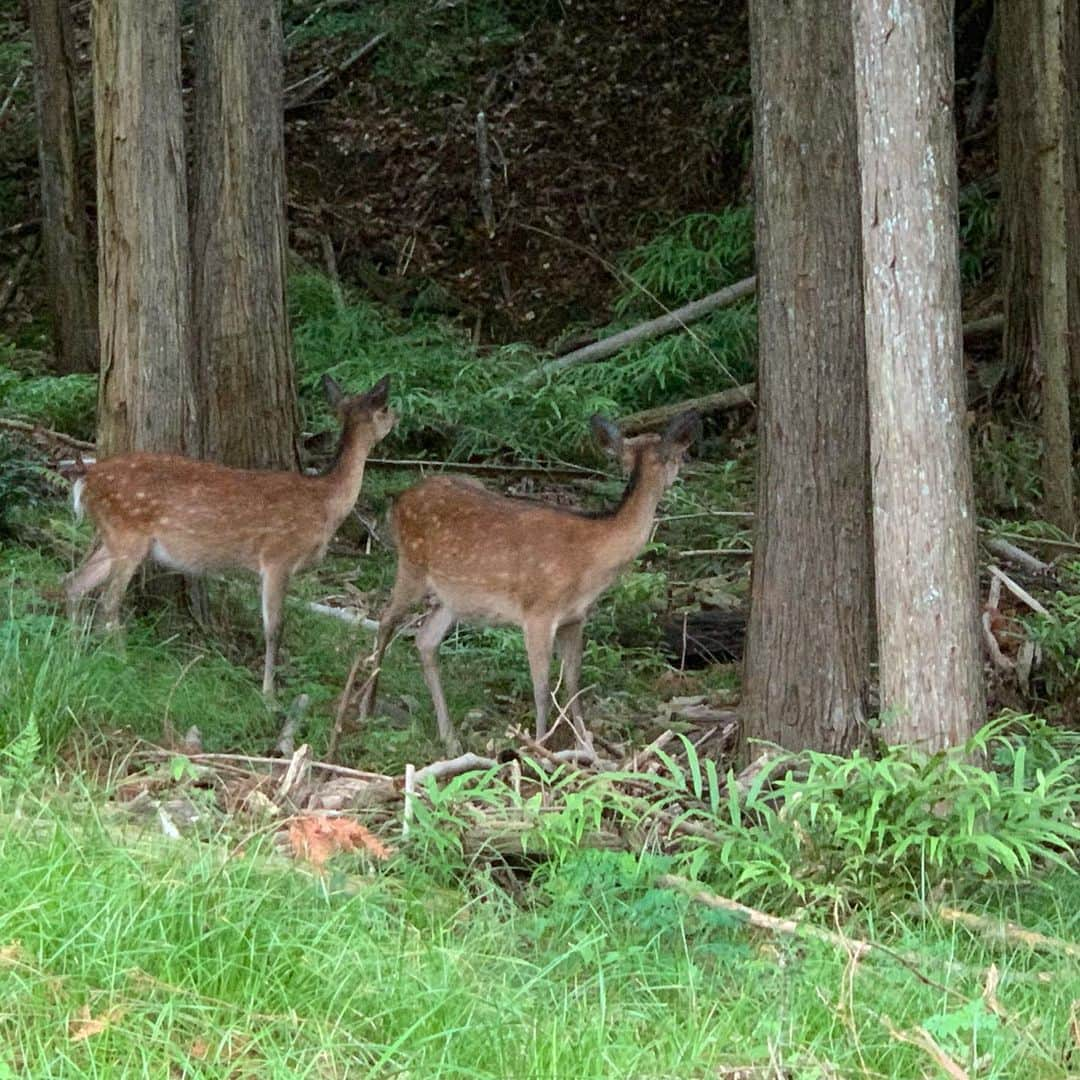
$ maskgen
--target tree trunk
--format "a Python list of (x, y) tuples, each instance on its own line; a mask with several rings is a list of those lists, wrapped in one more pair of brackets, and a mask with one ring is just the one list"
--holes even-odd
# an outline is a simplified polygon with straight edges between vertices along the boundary
[(90, 372), (97, 367), (97, 322), (93, 260), (86, 209), (86, 192), (77, 168), (78, 146), (78, 122), (74, 90), (75, 66), (72, 23), (69, 0), (27, 0), (27, 12), (33, 45), (35, 94), (41, 180), (42, 232), (47, 287), (52, 309), (55, 373)]
[(231, 3), (200, 0), (197, 18), (196, 104), (197, 180), (193, 227), (194, 353), (203, 408), (203, 455), (226, 464), (245, 467), (294, 468), (297, 464), (296, 440), (298, 429), (295, 380), (286, 311), (286, 239), (283, 116), (283, 49), (279, 5), (273, 0), (237, 0)]
[(103, 456), (138, 449), (184, 452), (194, 450), (195, 395), (188, 353), (189, 297), (188, 227), (181, 95), (178, 12), (176, 0), (150, 4), (135, 0), (93, 0), (94, 92), (97, 153), (98, 263), (101, 366), (97, 444)]
[(1071, 461), (1069, 312), (1070, 294), (1076, 297), (1078, 285), (1068, 283), (1067, 218), (1076, 214), (1074, 147), (1078, 137), (1065, 126), (1069, 106), (1063, 57), (1065, 22), (1061, 0), (1012, 0), (1000, 7), (1002, 34), (999, 70), (1000, 155), (1003, 193), (1005, 309), (1005, 358), (1011, 369), (1022, 374), (1029, 394), (1040, 411), (1043, 440), (1044, 515), (1069, 533), (1075, 526)]
[(759, 452), (756, 536), (743, 698), (744, 736), (775, 741), (787, 748), (845, 753), (856, 744), (865, 716), (872, 614), (866, 373), (862, 300), (855, 104), (849, 7), (843, 0), (752, 0), (750, 7), (754, 114), (754, 152), (759, 314)]
[(868, 357), (876, 587), (883, 730), (889, 742), (915, 742), (931, 751), (964, 742), (984, 718), (985, 710), (978, 636), (975, 525), (962, 367), (951, 7), (936, 0), (910, 0), (899, 20), (891, 0), (859, 0), (854, 9), (855, 59), (860, 148), (866, 342)]
[(1065, 134), (1065, 196), (1067, 223), (1066, 235), (1072, 239), (1067, 252), (1068, 310), (1071, 369), (1071, 397), (1073, 414), (1080, 416), (1080, 3), (1064, 3), (1064, 67), (1066, 75), (1063, 130)]
[(1040, 9), (1042, 28), (1042, 53), (1037, 70), (1040, 76), (1039, 115), (1039, 219), (1041, 336), (1042, 386), (1043, 483), (1045, 517), (1069, 535), (1075, 531), (1070, 408), (1070, 365), (1069, 348), (1067, 226), (1065, 191), (1065, 158), (1063, 38), (1064, 30), (1062, 0), (1041, 0)]

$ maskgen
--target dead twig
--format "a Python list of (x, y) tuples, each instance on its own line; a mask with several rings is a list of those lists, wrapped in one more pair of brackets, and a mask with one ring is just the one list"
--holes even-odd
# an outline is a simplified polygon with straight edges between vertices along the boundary
[(881, 1019), (886, 1028), (894, 1039), (914, 1046), (926, 1052), (944, 1072), (953, 1080), (969, 1080), (969, 1074), (947, 1054), (924, 1027), (918, 1026), (908, 1031), (898, 1030), (887, 1016), (883, 1015)]
[(22, 81), (25, 69), (21, 69), (16, 75), (2, 104), (0, 104), (0, 127), (5, 122), (7, 114), (10, 109), (16, 93)]
[(987, 568), (993, 576), (999, 579), (1004, 586), (1031, 609), (1054, 622), (1059, 620), (1052, 614), (1035, 598), (996, 566), (991, 565)]
[[(195, 763), (228, 762), (251, 765), (267, 765), (278, 768), (287, 767), (288, 761), (282, 758), (228, 753), (201, 752), (185, 755)], [(366, 781), (392, 782), (393, 778), (385, 774), (363, 771), (324, 761), (311, 761), (311, 767), (330, 774)], [(150, 747), (133, 752), (132, 758), (170, 759), (176, 756), (175, 751), (159, 747)]]

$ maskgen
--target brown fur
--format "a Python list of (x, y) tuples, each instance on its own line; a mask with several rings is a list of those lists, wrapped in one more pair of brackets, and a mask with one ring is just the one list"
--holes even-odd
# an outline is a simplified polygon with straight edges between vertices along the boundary
[(133, 574), (146, 557), (193, 576), (236, 568), (258, 573), (262, 579), (263, 620), (266, 639), (263, 691), (272, 693), (274, 660), (285, 592), (292, 574), (322, 559), (330, 540), (358, 497), (369, 450), (392, 428), (396, 418), (386, 404), (386, 379), (366, 394), (346, 399), (332, 380), (327, 380), (327, 390), (342, 419), (343, 430), (338, 460), (327, 474), (315, 478), (288, 472), (242, 470), (173, 455), (144, 453), (125, 454), (90, 466), (75, 492), (98, 531), (98, 541), (80, 569), (66, 579), (65, 586), (72, 615), (84, 593), (105, 584), (104, 613), (108, 624), (117, 624), (120, 603)]
[(554, 648), (561, 654), (571, 713), (582, 742), (586, 737), (578, 693), (584, 617), (595, 600), (634, 559), (649, 538), (660, 498), (674, 480), (691, 436), (694, 418), (686, 414), (674, 421), (664, 436), (648, 435), (624, 441), (609, 423), (594, 422), (598, 434), (631, 472), (626, 498), (614, 512), (592, 517), (495, 494), (475, 484), (441, 477), (426, 480), (401, 496), (391, 513), (391, 525), (398, 550), (398, 571), (391, 599), (381, 619), (374, 660), (376, 669), (360, 708), (364, 715), (373, 707), (378, 669), (392, 634), (412, 604), (427, 594), (439, 602), (416, 639), (443, 740), (451, 747), (458, 742), (448, 715), (434, 656), (440, 642), (457, 619), (515, 624), (523, 628), (534, 686), (538, 739), (546, 735), (550, 660)]

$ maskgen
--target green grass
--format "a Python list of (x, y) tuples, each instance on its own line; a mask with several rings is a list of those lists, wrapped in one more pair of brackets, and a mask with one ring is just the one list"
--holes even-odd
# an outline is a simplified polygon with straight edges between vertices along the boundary
[[(0, 1075), (65, 1076), (164, 1075), (169, 1069), (191, 1076), (706, 1077), (725, 1067), (781, 1067), (798, 1076), (923, 1076), (932, 1065), (924, 1053), (891, 1037), (882, 1018), (902, 1029), (925, 1026), (956, 1062), (989, 1078), (1066, 1077), (1069, 1007), (1077, 989), (1075, 962), (1014, 947), (986, 946), (965, 932), (890, 911), (871, 911), (847, 929), (919, 954), (932, 987), (887, 957), (852, 965), (841, 951), (820, 943), (759, 937), (653, 883), (670, 860), (640, 853), (580, 853), (535, 879), (533, 904), (518, 906), (479, 869), (451, 888), (419, 849), (405, 847), (383, 873), (312, 878), (257, 843), (230, 859), (225, 842), (166, 841), (151, 831), (141, 836), (83, 792), (32, 798), (8, 788), (1, 802), (0, 869), (6, 887), (0, 930)], [(986, 910), (1058, 936), (1080, 937), (1074, 877), (1048, 888), (1000, 890)], [(1010, 1019), (1000, 1020), (982, 1002), (983, 979), (992, 962), (1002, 974), (997, 994)], [(99, 1033), (73, 1040), (86, 1017), (106, 1022)]]

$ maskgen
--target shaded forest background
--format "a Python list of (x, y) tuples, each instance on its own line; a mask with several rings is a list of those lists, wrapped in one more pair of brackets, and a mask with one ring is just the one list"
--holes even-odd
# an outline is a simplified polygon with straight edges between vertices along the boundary
[[(752, 195), (749, 46), (746, 3), (526, 2), (343, 5), (285, 3), (287, 198), (290, 248), (298, 259), (332, 272), (403, 314), (432, 313), (458, 317), (480, 345), (520, 341), (556, 350), (580, 343), (610, 318), (612, 301), (626, 288), (618, 273), (625, 254), (684, 216), (744, 205)], [(993, 5), (979, 1), (957, 4), (956, 46), (965, 319), (994, 311), (996, 166), (997, 144), (991, 56), (986, 47)], [(18, 2), (7, 0), (0, 7), (0, 225), (2, 273), (9, 278), (27, 245), (34, 243), (38, 179), (28, 37)], [(4, 334), (19, 348), (46, 349), (48, 338), (40, 264), (25, 265), (0, 314)], [(89, 3), (76, 4), (82, 165), (88, 179), (93, 171), (89, 54)], [(479, 201), (476, 126), (477, 112), (486, 114), (493, 176), (494, 235), (489, 235)], [(184, 11), (186, 49), (191, 47), (190, 11)], [(643, 300), (645, 316), (661, 310)]]

